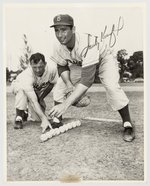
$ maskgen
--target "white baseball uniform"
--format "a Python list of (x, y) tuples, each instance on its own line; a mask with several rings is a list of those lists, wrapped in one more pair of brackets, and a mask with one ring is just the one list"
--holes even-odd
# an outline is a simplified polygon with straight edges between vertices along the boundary
[(53, 62), (49, 62), (51, 63), (47, 63), (44, 74), (40, 77), (35, 76), (35, 74), (34, 74), (31, 66), (30, 66), (17, 76), (16, 80), (12, 82), (12, 91), (15, 95), (15, 108), (19, 109), (20, 110), (26, 110), (28, 106), (33, 120), (39, 120), (39, 118), (32, 108), (30, 103), (26, 95), (26, 92), (30, 92), (35, 91), (35, 87), (37, 86), (42, 88), (38, 91), (38, 94), (42, 93), (48, 84), (56, 84), (58, 77), (57, 65)]
[[(81, 83), (88, 87), (90, 87), (94, 81), (95, 74), (96, 70), (96, 66), (99, 65), (99, 77), (106, 90), (107, 97), (108, 101), (113, 109), (114, 110), (119, 110), (128, 104), (129, 101), (126, 95), (122, 89), (119, 84), (119, 72), (118, 63), (111, 50), (103, 43), (102, 47), (95, 41), (95, 37), (90, 37), (86, 34), (80, 35), (77, 33), (75, 35), (75, 45), (71, 52), (67, 48), (65, 45), (61, 45), (60, 43), (54, 47), (54, 52), (51, 58), (52, 60), (61, 66), (69, 65), (70, 70), (71, 80), (74, 85), (80, 82)], [(58, 102), (63, 102), (65, 93), (67, 88), (65, 84), (61, 78), (59, 78), (54, 90), (54, 100)]]

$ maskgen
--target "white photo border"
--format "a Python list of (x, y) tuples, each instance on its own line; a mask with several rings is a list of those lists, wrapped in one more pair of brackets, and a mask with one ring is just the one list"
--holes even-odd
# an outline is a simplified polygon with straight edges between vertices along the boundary
[[(1, 14), (0, 18), (1, 28), (3, 28), (3, 10), (2, 8), (5, 3), (130, 3), (145, 3), (146, 9), (147, 10), (145, 14), (146, 23), (145, 28), (145, 38), (146, 42), (145, 45), (145, 49), (146, 53), (144, 57), (146, 62), (144, 65), (145, 75), (144, 73), (145, 79), (147, 81), (144, 82), (145, 86), (144, 92), (144, 96), (145, 108), (144, 106), (145, 120), (146, 125), (145, 128), (145, 158), (146, 162), (145, 165), (146, 165), (145, 169), (146, 181), (144, 182), (120, 182), (120, 180), (117, 184), (124, 185), (140, 185), (145, 186), (149, 184), (150, 184), (150, 177), (147, 176), (150, 175), (150, 161), (148, 157), (150, 157), (150, 126), (148, 125), (150, 122), (150, 118), (148, 112), (149, 112), (150, 98), (148, 97), (150, 89), (150, 84), (148, 80), (150, 79), (150, 74), (147, 69), (150, 69), (150, 53), (149, 55), (148, 50), (150, 47), (150, 38), (148, 34), (149, 32), (150, 34), (150, 25), (148, 28), (148, 23), (150, 16), (150, 2), (145, 0), (125, 0), (119, 0), (115, 1), (111, 0), (91, 0), (81, 1), (69, 0), (67, 1), (55, 0), (4, 0), (0, 2), (0, 14)], [(5, 169), (6, 171), (6, 163), (5, 165), (6, 159), (6, 125), (5, 127), (6, 121), (6, 96), (5, 65), (3, 62), (4, 60), (4, 56), (3, 52), (4, 46), (5, 48), (4, 43), (1, 42), (0, 47), (0, 60), (1, 58), (0, 67), (0, 78), (1, 82), (0, 91), (0, 116), (1, 120), (0, 127), (1, 148), (0, 155), (0, 161), (1, 165), (0, 174), (0, 186), (9, 185), (13, 184), (14, 185), (57, 185), (61, 183), (59, 182), (52, 183), (50, 182), (26, 182), (22, 183), (22, 182), (7, 183), (6, 180)], [(86, 184), (93, 185), (99, 185), (99, 184), (103, 185), (107, 184), (112, 186), (112, 185), (116, 186), (116, 182), (109, 182), (111, 183), (102, 182), (96, 181), (98, 182), (88, 182), (80, 183), (77, 185), (82, 185)], [(0, 38), (2, 42), (3, 40), (3, 35), (4, 37), (3, 29), (1, 29), (0, 34)], [(73, 185), (71, 184), (66, 184), (69, 185)]]

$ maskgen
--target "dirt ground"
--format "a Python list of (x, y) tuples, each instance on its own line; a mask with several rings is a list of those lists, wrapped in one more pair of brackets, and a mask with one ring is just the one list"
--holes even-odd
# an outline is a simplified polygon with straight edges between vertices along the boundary
[[(44, 143), (40, 143), (40, 136), (41, 132), (40, 123), (32, 122), (27, 122), (22, 130), (13, 130), (13, 123), (15, 115), (14, 104), (14, 96), (8, 92), (7, 97), (7, 181), (62, 181), (67, 182), (90, 181), (125, 180), (132, 181), (130, 180), (144, 181), (144, 134), (143, 130), (144, 126), (144, 111), (143, 92), (127, 92), (127, 96), (129, 97), (131, 114), (135, 124), (135, 128), (136, 136), (135, 140), (131, 143), (124, 142), (122, 138), (122, 123), (114, 122), (106, 122), (91, 121), (82, 119), (81, 121), (82, 125), (66, 132), (51, 139)], [(121, 119), (118, 113), (112, 111), (106, 100), (105, 92), (97, 92), (95, 93), (89, 93), (92, 103), (86, 108), (79, 108), (71, 107), (64, 116), (64, 118), (75, 118), (79, 119), (89, 117), (112, 119)], [(47, 113), (52, 104), (52, 100), (51, 95), (46, 99), (47, 106), (48, 104)]]

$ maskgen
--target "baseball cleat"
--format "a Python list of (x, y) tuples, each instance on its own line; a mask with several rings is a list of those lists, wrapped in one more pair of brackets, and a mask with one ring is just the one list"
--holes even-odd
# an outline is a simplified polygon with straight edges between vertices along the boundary
[(53, 122), (58, 123), (60, 123), (60, 120), (58, 118), (54, 117), (53, 120)]
[(51, 122), (52, 128), (55, 128), (53, 129), (58, 128), (61, 126), (63, 126), (63, 123), (61, 122), (62, 121), (57, 118), (55, 116)]
[(27, 111), (23, 111), (23, 118), (22, 118), (25, 123), (28, 119), (28, 112)]
[(135, 137), (134, 128), (132, 127), (124, 127), (123, 136), (123, 140), (127, 142), (132, 142), (133, 141)]
[(22, 129), (23, 127), (23, 121), (21, 116), (17, 116), (15, 120), (14, 127), (14, 129)]

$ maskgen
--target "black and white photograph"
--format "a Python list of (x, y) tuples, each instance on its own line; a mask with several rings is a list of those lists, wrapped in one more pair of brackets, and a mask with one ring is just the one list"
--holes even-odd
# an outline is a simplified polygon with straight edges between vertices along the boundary
[(145, 182), (147, 178), (146, 159), (146, 144), (147, 140), (145, 132), (147, 128), (147, 123), (145, 119), (145, 84), (146, 44), (146, 4), (142, 2), (137, 3), (44, 3), (3, 3), (3, 46), (4, 66), (6, 90), (5, 94), (6, 104), (6, 133), (5, 138), (6, 144), (6, 165), (5, 170), (6, 180), (8, 183), (37, 181), (68, 183), (104, 182), (115, 181), (118, 183), (124, 181), (131, 182), (136, 181), (141, 183)]

